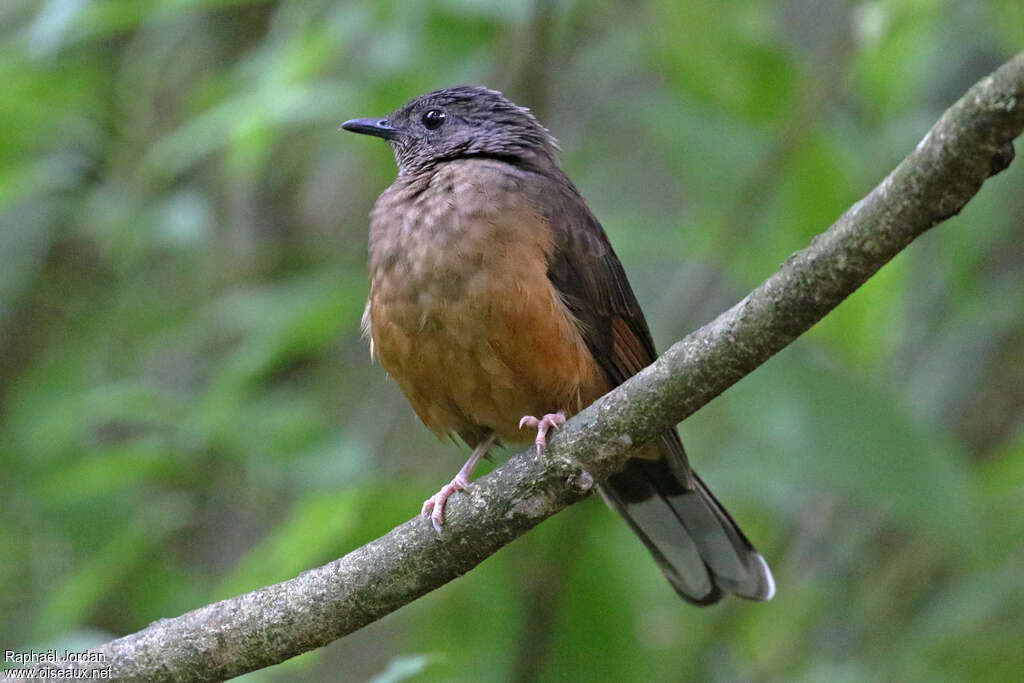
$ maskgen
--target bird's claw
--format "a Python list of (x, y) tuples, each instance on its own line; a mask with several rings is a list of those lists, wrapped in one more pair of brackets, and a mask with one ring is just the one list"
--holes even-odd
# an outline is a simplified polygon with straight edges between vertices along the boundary
[(438, 534), (442, 533), (444, 508), (448, 498), (457, 491), (465, 490), (469, 484), (468, 480), (460, 474), (450, 482), (444, 486), (435, 494), (425, 501), (421, 509), (421, 516), (426, 516), (429, 514), (432, 524)]
[(546, 436), (549, 429), (562, 427), (567, 419), (564, 411), (557, 411), (559, 412), (546, 414), (539, 418), (529, 415), (522, 417), (519, 423), (520, 430), (525, 426), (537, 429), (537, 436), (535, 442), (540, 453), (544, 451), (546, 447)]

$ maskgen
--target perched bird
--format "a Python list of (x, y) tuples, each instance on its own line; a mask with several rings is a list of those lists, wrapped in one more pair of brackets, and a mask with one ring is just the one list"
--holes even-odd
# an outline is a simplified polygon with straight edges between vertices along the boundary
[[(378, 199), (372, 211), (369, 244), (370, 291), (363, 323), (372, 351), (404, 393), (423, 422), (439, 436), (460, 436), (474, 451), (458, 474), (422, 507), (440, 533), (446, 499), (467, 486), (474, 467), (495, 443), (516, 444), (531, 440), (524, 427), (536, 429), (535, 444), (543, 451), (547, 432), (655, 360), (655, 348), (643, 314), (605, 232), (557, 161), (557, 142), (531, 113), (490, 88), (464, 86), (440, 90), (418, 97), (385, 118), (349, 120), (343, 129), (388, 140), (398, 163), (398, 178)], [(629, 460), (624, 470), (600, 484), (601, 492), (646, 545), (677, 593), (698, 606), (715, 603), (727, 591), (752, 600), (770, 600), (776, 587), (766, 562), (691, 468), (676, 430), (672, 428)]]

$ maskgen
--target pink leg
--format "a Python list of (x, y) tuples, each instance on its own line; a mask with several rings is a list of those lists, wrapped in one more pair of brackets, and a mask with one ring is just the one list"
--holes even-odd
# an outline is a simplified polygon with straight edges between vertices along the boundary
[(537, 436), (535, 440), (539, 452), (544, 452), (546, 445), (546, 435), (550, 428), (557, 428), (563, 425), (566, 421), (566, 415), (564, 411), (560, 410), (559, 412), (546, 414), (539, 419), (533, 416), (525, 416), (520, 420), (519, 427), (521, 429), (525, 426), (537, 429)]
[(424, 502), (421, 511), (421, 515), (426, 516), (429, 512), (432, 523), (436, 531), (440, 534), (442, 530), (444, 508), (448, 498), (457, 491), (465, 490), (469, 484), (469, 478), (481, 458), (488, 457), (488, 449), (494, 445), (497, 436), (492, 434), (475, 447), (470, 457), (451, 481), (440, 489), (436, 494)]

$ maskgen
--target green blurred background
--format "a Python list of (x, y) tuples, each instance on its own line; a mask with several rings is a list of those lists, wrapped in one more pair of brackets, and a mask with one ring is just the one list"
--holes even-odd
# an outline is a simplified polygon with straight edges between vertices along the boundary
[[(369, 355), (357, 329), (365, 295), (366, 213), (396, 172), (386, 144), (335, 131), (347, 117), (382, 115), (422, 92), (447, 85), (482, 82), (533, 108), (561, 142), (564, 163), (616, 245), (661, 349), (728, 307), (883, 177), (966, 88), (1024, 46), (1024, 7), (1019, 0), (564, 1), (246, 2), (235, 0), (2, 0), (0, 21), (0, 649), (87, 647), (216, 600), (287, 578), (346, 553), (412, 516), (461, 463), (467, 450), (434, 440)], [(732, 600), (702, 611), (679, 602), (635, 538), (598, 499), (553, 518), (464, 577), (339, 643), (246, 678), (251, 681), (529, 681), (533, 680), (994, 681), (1017, 679), (1024, 668), (1024, 161), (1019, 158), (955, 218), (922, 238), (806, 336), (681, 426), (692, 460), (774, 567), (779, 596), (768, 605)]]

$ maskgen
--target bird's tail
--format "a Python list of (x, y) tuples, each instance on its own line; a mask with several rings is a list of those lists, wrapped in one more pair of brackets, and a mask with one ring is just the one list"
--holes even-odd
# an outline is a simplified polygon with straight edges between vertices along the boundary
[(770, 600), (775, 592), (775, 583), (766, 561), (754, 548), (724, 508), (695, 473), (688, 468), (679, 438), (674, 430), (657, 442), (658, 459), (632, 458), (623, 471), (609, 478), (601, 487), (605, 499), (620, 512), (651, 553), (674, 588), (687, 601), (702, 606), (716, 603), (726, 591), (751, 600)]

